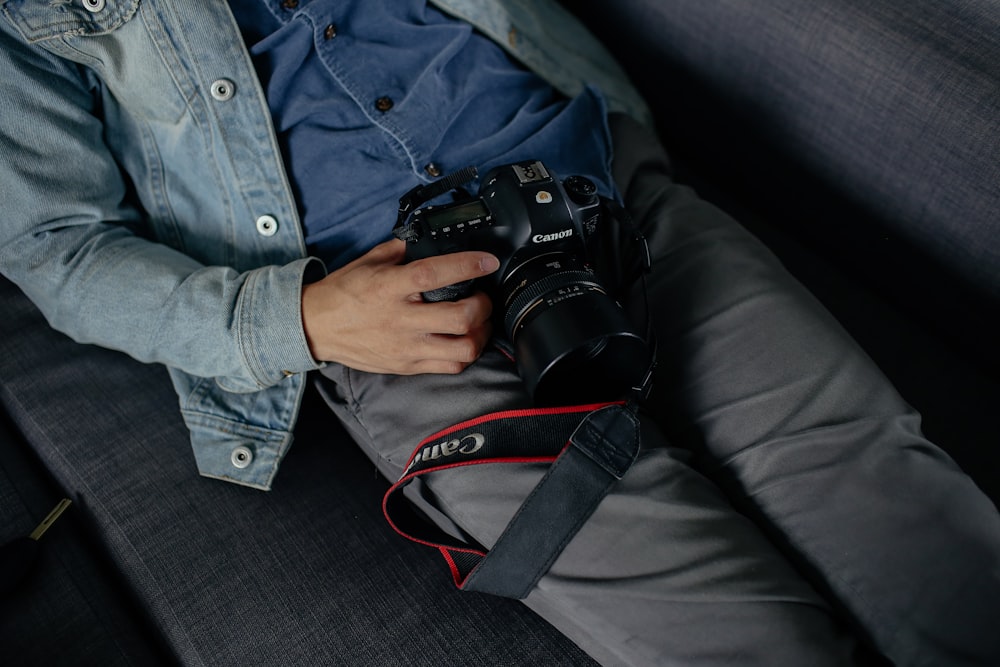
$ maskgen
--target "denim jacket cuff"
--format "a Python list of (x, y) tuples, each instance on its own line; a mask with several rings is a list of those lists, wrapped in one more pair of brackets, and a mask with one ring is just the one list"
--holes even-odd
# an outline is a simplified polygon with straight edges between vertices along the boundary
[[(304, 333), (301, 310), (301, 293), (303, 284), (323, 278), (326, 271), (322, 263), (314, 258), (306, 258), (281, 266), (270, 266), (251, 271), (241, 291), (235, 314), (239, 345), (247, 369), (257, 384), (256, 389), (273, 386), (288, 376), (320, 368), (324, 365), (313, 358)], [(225, 379), (219, 382), (225, 389)]]

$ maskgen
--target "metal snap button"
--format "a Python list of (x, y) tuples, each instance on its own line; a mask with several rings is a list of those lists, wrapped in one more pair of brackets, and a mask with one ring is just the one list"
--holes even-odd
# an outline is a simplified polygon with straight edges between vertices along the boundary
[(105, 9), (106, 4), (106, 0), (82, 0), (82, 4), (86, 10), (92, 13), (96, 13), (101, 11)]
[(324, 31), (324, 39), (329, 40), (333, 38), (337, 35), (337, 29), (336, 24), (330, 23), (332, 24), (327, 25)]
[(234, 448), (231, 455), (231, 462), (234, 467), (238, 469), (245, 469), (250, 465), (253, 459), (253, 453), (247, 446), (239, 446)]
[(220, 78), (211, 84), (211, 96), (218, 101), (226, 101), (232, 98), (235, 92), (235, 84), (230, 80), (225, 78)]
[(386, 112), (390, 110), (394, 105), (393, 101), (390, 97), (386, 96), (382, 96), (375, 100), (375, 107), (378, 111), (382, 112)]
[(278, 222), (272, 215), (262, 215), (256, 219), (256, 228), (259, 234), (266, 237), (273, 236), (278, 230)]
[(443, 173), (439, 165), (433, 162), (430, 162), (424, 166), (424, 171), (430, 176), (434, 178), (438, 177)]

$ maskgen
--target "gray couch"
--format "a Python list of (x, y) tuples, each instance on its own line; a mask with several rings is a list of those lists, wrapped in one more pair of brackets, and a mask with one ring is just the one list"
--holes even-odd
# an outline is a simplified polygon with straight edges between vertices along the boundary
[[(0, 280), (0, 541), (28, 533), (63, 495), (75, 503), (44, 538), (40, 558), (24, 583), (0, 600), (0, 658), (7, 665), (249, 665), (585, 665), (590, 658), (516, 602), (455, 591), (436, 554), (398, 538), (381, 519), (380, 500), (387, 485), (309, 396), (295, 442), (272, 492), (263, 493), (198, 477), (166, 373), (97, 347), (81, 346), (52, 330), (15, 286)], [(675, 159), (678, 176), (727, 209), (770, 245), (858, 339), (925, 418), (925, 430), (966, 469), (995, 502), (1000, 502), (1000, 428), (994, 415), (1000, 391), (1000, 145), (1000, 10), (990, 2), (741, 0), (701, 3), (666, 0), (579, 1), (570, 4), (617, 53), (655, 109), (662, 136)], [(267, 625), (248, 622), (261, 607), (269, 609)]]

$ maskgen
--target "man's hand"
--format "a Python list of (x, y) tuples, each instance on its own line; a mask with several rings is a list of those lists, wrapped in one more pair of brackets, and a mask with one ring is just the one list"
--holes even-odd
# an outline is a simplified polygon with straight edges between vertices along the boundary
[(473, 251), (442, 255), (403, 264), (405, 245), (402, 241), (392, 240), (377, 246), (364, 256), (330, 274), (322, 280), (305, 286), (302, 295), (302, 317), (306, 338), (314, 357), (318, 360), (336, 362), (363, 371), (404, 375), (423, 373), (458, 373), (478, 358), (490, 336), (491, 302), (485, 294), (479, 293), (455, 302), (424, 303), (421, 293), (486, 275), (496, 270), (500, 264), (492, 254)]

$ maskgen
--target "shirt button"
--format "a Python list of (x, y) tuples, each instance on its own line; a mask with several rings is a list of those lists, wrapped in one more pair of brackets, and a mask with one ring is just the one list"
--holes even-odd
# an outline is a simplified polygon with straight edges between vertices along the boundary
[(387, 96), (383, 96), (378, 98), (375, 102), (375, 107), (378, 111), (383, 112), (387, 112), (393, 107), (394, 103), (390, 97)]
[(82, 0), (82, 4), (86, 10), (92, 13), (96, 13), (101, 11), (105, 8), (106, 4), (106, 0)]
[(247, 446), (239, 446), (234, 448), (231, 454), (231, 462), (234, 467), (238, 469), (245, 469), (250, 465), (253, 459), (253, 453)]
[(331, 23), (331, 24), (327, 25), (324, 31), (324, 37), (327, 41), (333, 38), (337, 35), (337, 30), (336, 25)]
[(272, 215), (262, 215), (256, 219), (256, 229), (261, 236), (268, 237), (272, 236), (278, 232), (278, 222)]
[(425, 172), (430, 176), (435, 178), (440, 176), (442, 172), (439, 166), (435, 162), (431, 162), (424, 166)]
[(299, 0), (283, 0), (282, 7), (289, 10), (295, 10), (299, 5)]
[(226, 101), (232, 98), (235, 92), (235, 84), (229, 79), (222, 78), (215, 81), (211, 85), (211, 96), (218, 101)]

